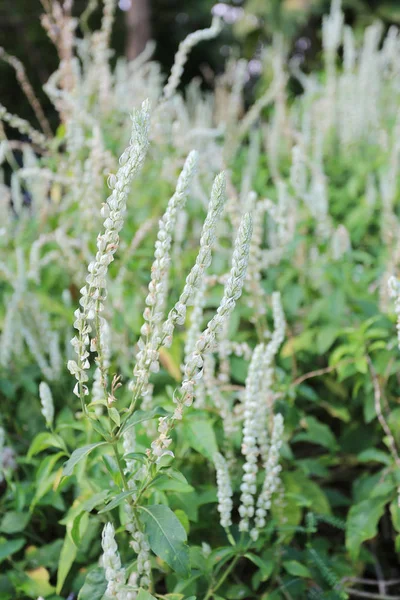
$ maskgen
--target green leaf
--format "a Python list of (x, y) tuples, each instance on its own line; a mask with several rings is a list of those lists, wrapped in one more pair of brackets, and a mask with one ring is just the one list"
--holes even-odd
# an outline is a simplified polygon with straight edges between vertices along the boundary
[(196, 418), (188, 422), (185, 429), (186, 438), (191, 447), (193, 448), (201, 454), (212, 461), (215, 455), (218, 451), (218, 447), (213, 427), (209, 420)]
[(235, 555), (236, 549), (231, 546), (226, 546), (228, 547), (223, 547), (213, 550), (209, 556), (208, 555), (207, 562), (208, 570), (210, 570), (216, 566), (221, 566), (226, 563), (229, 559)]
[(46, 449), (52, 447), (63, 449), (65, 449), (64, 443), (61, 437), (55, 434), (48, 432), (41, 432), (34, 438), (27, 454), (27, 458), (29, 459)]
[(120, 427), (121, 422), (120, 415), (118, 411), (115, 407), (110, 407), (112, 408), (108, 408), (108, 414), (111, 419), (117, 426), (118, 427)]
[(381, 450), (375, 448), (371, 448), (361, 452), (357, 457), (360, 462), (378, 462), (384, 464), (388, 466), (392, 464), (392, 460), (389, 454)]
[(109, 493), (107, 489), (102, 491), (94, 494), (89, 498), (82, 504), (82, 509), (88, 512), (90, 512), (97, 506), (101, 504), (103, 504)]
[(361, 545), (365, 541), (370, 539), (376, 536), (379, 521), (383, 514), (388, 500), (387, 497), (375, 497), (363, 501), (357, 504), (353, 505), (349, 512), (346, 525), (346, 547), (350, 554), (350, 556), (353, 561), (357, 560)]
[(55, 454), (51, 454), (43, 459), (38, 470), (36, 480), (36, 488), (35, 495), (30, 506), (31, 513), (36, 505), (51, 488), (55, 480), (57, 473), (52, 471), (61, 457), (65, 456), (65, 452), (60, 452)]
[(20, 550), (24, 546), (25, 542), (25, 538), (17, 538), (8, 542), (4, 538), (0, 540), (0, 563), (7, 558)]
[(107, 442), (99, 442), (92, 444), (76, 449), (72, 454), (68, 461), (65, 462), (63, 466), (63, 475), (68, 476), (72, 474), (75, 466), (84, 458), (92, 452), (96, 448), (107, 444)]
[(57, 594), (60, 594), (64, 583), (67, 576), (76, 557), (77, 552), (77, 548), (74, 543), (68, 532), (67, 532), (65, 536), (64, 542), (61, 551), (59, 559), (57, 575), (57, 579), (56, 590)]
[(327, 325), (329, 326), (321, 327), (318, 332), (316, 340), (318, 353), (319, 355), (323, 355), (332, 345), (333, 343), (339, 335), (339, 330), (337, 325)]
[(0, 525), (0, 531), (7, 534), (11, 534), (20, 532), (24, 530), (30, 519), (31, 514), (27, 513), (17, 512), (12, 511), (7, 513), (3, 518)]
[(306, 427), (306, 432), (297, 434), (293, 438), (292, 442), (304, 441), (320, 445), (333, 451), (337, 449), (337, 443), (335, 438), (330, 429), (327, 425), (320, 422), (315, 417), (304, 417), (304, 423)]
[(390, 506), (390, 510), (392, 518), (392, 522), (395, 529), (398, 533), (400, 530), (400, 509), (399, 504), (397, 496), (391, 503)]
[(155, 600), (157, 599), (153, 596), (147, 591), (141, 588), (139, 590), (138, 596), (137, 594), (136, 600)]
[(266, 582), (271, 575), (273, 571), (274, 566), (274, 562), (271, 560), (266, 560), (252, 553), (249, 552), (244, 555), (260, 569), (261, 575), (261, 581)]
[(305, 578), (312, 578), (312, 574), (308, 568), (297, 561), (293, 560), (288, 561), (284, 561), (283, 566), (288, 573), (294, 576)]
[(153, 552), (163, 560), (179, 575), (185, 578), (190, 576), (189, 551), (186, 544), (187, 536), (184, 528), (177, 517), (170, 508), (164, 505), (153, 505), (146, 507), (140, 507), (140, 519), (145, 529), (145, 532), (148, 537), (150, 546)]
[(194, 489), (187, 481), (183, 474), (178, 471), (174, 469), (165, 470), (154, 479), (151, 486), (159, 490), (164, 491), (171, 491), (183, 493), (189, 493), (194, 491)]
[(177, 517), (186, 531), (186, 534), (189, 534), (190, 528), (190, 524), (189, 519), (185, 512), (184, 511), (180, 509), (175, 509), (174, 513)]
[(122, 426), (120, 433), (125, 433), (129, 429), (134, 426), (142, 422), (153, 419), (159, 417), (165, 416), (169, 413), (161, 407), (156, 407), (150, 411), (136, 410), (125, 422)]
[(83, 586), (80, 591), (78, 596), (78, 600), (101, 600), (104, 594), (107, 587), (107, 583), (105, 577), (104, 569), (100, 568), (97, 568), (90, 571), (87, 575)]
[(120, 504), (124, 499), (130, 496), (135, 493), (136, 490), (128, 490), (118, 494), (117, 496), (102, 509), (97, 514), (101, 514), (113, 509), (114, 508)]
[(80, 543), (87, 529), (89, 520), (89, 516), (87, 512), (80, 512), (73, 521), (71, 531), (71, 537), (76, 547), (79, 548)]

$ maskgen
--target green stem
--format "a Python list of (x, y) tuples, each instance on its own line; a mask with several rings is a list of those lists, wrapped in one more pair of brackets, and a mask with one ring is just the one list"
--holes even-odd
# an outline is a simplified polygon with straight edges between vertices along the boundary
[(242, 554), (238, 554), (223, 574), (216, 584), (217, 585), (210, 585), (205, 597), (204, 596), (204, 600), (209, 600), (214, 594), (221, 586), (232, 571), (236, 565), (238, 561), (242, 556)]
[(117, 442), (116, 442), (112, 444), (114, 453), (116, 458), (117, 465), (122, 479), (125, 490), (128, 491), (129, 489), (128, 483), (122, 466), (122, 463), (120, 455), (118, 451)]

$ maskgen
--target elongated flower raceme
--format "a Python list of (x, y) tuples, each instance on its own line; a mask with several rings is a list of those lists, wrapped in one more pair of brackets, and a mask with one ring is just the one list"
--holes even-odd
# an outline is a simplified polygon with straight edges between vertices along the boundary
[(273, 390), (274, 370), (273, 363), (276, 356), (283, 341), (285, 333), (286, 323), (281, 301), (281, 297), (279, 292), (274, 292), (272, 296), (272, 305), (274, 329), (271, 339), (267, 345), (262, 357), (262, 362), (261, 367), (263, 375), (261, 393), (256, 409), (256, 426), (254, 430), (257, 440), (261, 457), (264, 462), (267, 460), (268, 444), (268, 431), (267, 427), (268, 411), (272, 409), (273, 401)]
[(236, 240), (232, 260), (232, 267), (225, 288), (223, 297), (215, 315), (209, 322), (206, 328), (196, 343), (195, 348), (184, 368), (184, 378), (179, 392), (175, 395), (174, 400), (176, 407), (172, 417), (160, 417), (158, 430), (160, 435), (151, 445), (153, 456), (158, 459), (166, 453), (173, 454), (169, 449), (171, 442), (169, 434), (175, 420), (182, 419), (183, 410), (185, 406), (191, 406), (194, 398), (194, 385), (201, 378), (204, 359), (205, 354), (213, 348), (216, 338), (224, 323), (231, 314), (238, 299), (241, 295), (247, 268), (252, 230), (252, 219), (250, 213), (243, 216)]
[[(241, 517), (239, 528), (242, 531), (248, 531), (249, 527), (249, 519), (254, 516), (254, 498), (257, 489), (256, 484), (256, 479), (258, 468), (258, 462), (259, 450), (257, 445), (258, 411), (258, 405), (260, 402), (260, 393), (261, 381), (264, 376), (262, 356), (265, 351), (265, 344), (259, 344), (254, 350), (249, 369), (244, 397), (244, 418), (242, 448), (242, 453), (245, 458), (245, 463), (243, 467), (244, 473), (241, 485), (241, 504), (239, 508), (239, 513)], [(265, 422), (260, 425), (265, 428)]]
[(259, 533), (265, 526), (266, 522), (265, 518), (271, 506), (271, 498), (278, 488), (280, 481), (279, 474), (281, 470), (279, 463), (279, 452), (282, 445), (283, 432), (284, 430), (283, 418), (281, 414), (274, 415), (271, 442), (269, 449), (267, 460), (264, 466), (265, 473), (265, 477), (262, 489), (257, 501), (257, 506), (255, 516), (255, 525), (250, 534), (253, 540), (257, 540)]
[(113, 526), (111, 523), (107, 523), (103, 528), (102, 539), (102, 544), (103, 554), (102, 561), (105, 572), (105, 577), (107, 582), (106, 597), (115, 598), (118, 600), (127, 600), (127, 593), (124, 588), (125, 588), (126, 575), (125, 571), (122, 567), (117, 544), (115, 540), (115, 531)]
[(388, 281), (388, 286), (391, 297), (395, 298), (395, 310), (397, 317), (397, 325), (396, 325), (398, 340), (398, 345), (400, 349), (400, 283), (396, 277), (391, 276)]
[(222, 28), (222, 20), (218, 17), (214, 17), (210, 28), (199, 30), (189, 34), (180, 44), (177, 52), (175, 56), (174, 64), (171, 70), (171, 73), (167, 83), (164, 89), (164, 99), (166, 100), (170, 99), (179, 85), (189, 53), (193, 47), (201, 41), (211, 39), (217, 36)]
[(104, 232), (97, 237), (97, 253), (94, 261), (89, 264), (88, 269), (89, 273), (86, 279), (86, 284), (81, 290), (80, 309), (75, 310), (75, 319), (74, 326), (78, 332), (71, 342), (78, 357), (77, 361), (70, 360), (67, 365), (71, 373), (75, 376), (77, 383), (74, 389), (74, 393), (81, 398), (82, 404), (84, 395), (89, 394), (85, 382), (89, 381), (86, 371), (89, 367), (89, 335), (91, 331), (90, 320), (94, 319), (96, 312), (101, 313), (106, 295), (106, 278), (109, 264), (113, 261), (113, 257), (119, 246), (119, 232), (122, 228), (126, 202), (132, 180), (142, 168), (148, 147), (148, 137), (150, 118), (150, 101), (144, 101), (141, 110), (135, 112), (132, 117), (132, 134), (129, 145), (120, 158), (120, 167), (116, 175), (110, 176), (108, 185), (113, 191), (101, 209), (101, 214), (104, 219)]
[(218, 504), (218, 510), (220, 514), (220, 522), (222, 527), (227, 528), (232, 524), (231, 516), (233, 504), (232, 501), (232, 495), (233, 495), (230, 477), (227, 463), (224, 457), (219, 453), (214, 454), (214, 461), (216, 469)]
[(163, 331), (164, 335), (163, 344), (168, 347), (171, 345), (173, 333), (176, 324), (183, 324), (186, 316), (186, 309), (187, 305), (192, 299), (195, 294), (202, 286), (206, 271), (211, 263), (212, 257), (212, 249), (215, 242), (216, 234), (216, 228), (221, 216), (225, 201), (225, 190), (226, 182), (224, 173), (220, 173), (215, 179), (212, 188), (210, 201), (206, 218), (202, 230), (199, 252), (196, 259), (195, 264), (192, 268), (186, 279), (185, 285), (178, 301), (170, 312), (166, 321), (163, 326)]
[(42, 409), (42, 414), (46, 421), (46, 425), (51, 428), (54, 418), (54, 406), (52, 394), (50, 388), (46, 382), (41, 382), (39, 385), (39, 393), (41, 401)]
[(143, 314), (145, 321), (141, 329), (141, 335), (134, 373), (136, 379), (134, 385), (134, 392), (144, 394), (146, 393), (150, 372), (155, 372), (159, 370), (158, 351), (161, 343), (160, 332), (160, 323), (163, 317), (164, 307), (168, 291), (168, 276), (170, 264), (170, 250), (178, 213), (183, 209), (197, 165), (198, 156), (196, 151), (192, 151), (188, 156), (177, 183), (176, 191), (169, 201), (167, 209), (160, 222), (155, 249), (154, 260), (151, 271), (151, 278), (148, 295), (146, 299), (146, 308)]

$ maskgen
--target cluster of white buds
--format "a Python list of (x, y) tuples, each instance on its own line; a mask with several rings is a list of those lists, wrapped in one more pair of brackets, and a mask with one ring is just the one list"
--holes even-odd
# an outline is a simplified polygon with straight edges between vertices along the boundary
[(273, 361), (283, 341), (286, 327), (285, 317), (282, 306), (280, 292), (274, 292), (272, 296), (272, 308), (273, 314), (274, 330), (270, 340), (266, 347), (266, 349), (262, 359), (263, 383), (260, 394), (260, 400), (257, 406), (258, 417), (257, 418), (255, 431), (257, 438), (261, 458), (265, 462), (268, 450), (268, 431), (266, 426), (268, 415), (268, 410), (271, 411), (273, 402), (273, 382), (274, 374)]
[(333, 260), (337, 261), (341, 259), (344, 255), (351, 251), (351, 242), (350, 235), (346, 227), (342, 224), (340, 224), (333, 233), (331, 240), (331, 248), (332, 256)]
[(237, 300), (241, 294), (248, 264), (249, 250), (252, 231), (252, 220), (249, 213), (243, 216), (236, 240), (232, 260), (232, 266), (229, 278), (225, 287), (223, 297), (215, 315), (209, 322), (205, 330), (196, 343), (195, 348), (184, 368), (184, 376), (179, 396), (174, 400), (177, 404), (174, 414), (174, 419), (182, 419), (183, 406), (191, 406), (194, 396), (194, 386), (196, 381), (201, 378), (204, 358), (205, 353), (213, 349), (217, 335), (232, 312)]
[(220, 514), (220, 522), (222, 527), (227, 528), (232, 524), (231, 516), (233, 504), (232, 501), (232, 495), (233, 495), (230, 477), (227, 463), (224, 457), (219, 453), (214, 454), (214, 461), (216, 470), (218, 505), (218, 510)]
[[(100, 317), (100, 328), (99, 345), (94, 346), (98, 353), (98, 356), (96, 360), (97, 366), (93, 377), (92, 396), (92, 402), (104, 403), (107, 399), (107, 395), (106, 393), (108, 381), (108, 371), (110, 364), (110, 358), (111, 354), (110, 345), (110, 328), (107, 321), (102, 317)], [(101, 415), (102, 406), (100, 404), (95, 410)]]
[(21, 134), (28, 135), (34, 144), (36, 144), (40, 147), (48, 147), (50, 143), (46, 136), (34, 129), (29, 123), (29, 122), (13, 114), (9, 113), (5, 107), (0, 104), (0, 119), (7, 123), (12, 127), (18, 130)]
[(109, 186), (113, 191), (101, 209), (101, 214), (104, 219), (104, 233), (99, 235), (97, 241), (98, 250), (94, 261), (89, 264), (86, 284), (81, 290), (80, 309), (74, 312), (76, 318), (74, 325), (78, 332), (71, 342), (78, 357), (78, 361), (68, 360), (68, 368), (78, 381), (73, 392), (78, 396), (82, 397), (88, 393), (85, 382), (89, 379), (85, 371), (89, 368), (89, 354), (88, 350), (91, 327), (88, 321), (92, 320), (103, 308), (102, 303), (106, 295), (106, 277), (109, 265), (112, 261), (119, 244), (119, 233), (123, 225), (123, 220), (130, 183), (143, 165), (148, 146), (148, 134), (150, 118), (150, 102), (144, 101), (140, 111), (136, 111), (132, 117), (132, 134), (129, 146), (120, 157), (120, 167), (117, 174), (109, 176)]
[(249, 306), (254, 310), (254, 314), (251, 319), (258, 324), (266, 311), (265, 306), (265, 293), (261, 284), (261, 276), (262, 260), (261, 247), (264, 233), (265, 213), (265, 208), (262, 202), (256, 204), (254, 211), (254, 228), (250, 251), (246, 287), (249, 294)]
[(221, 328), (232, 312), (238, 299), (241, 295), (248, 262), (249, 249), (252, 231), (252, 219), (250, 214), (246, 214), (243, 218), (236, 239), (232, 260), (232, 266), (223, 297), (215, 315), (209, 322), (206, 328), (196, 343), (195, 348), (184, 367), (184, 377), (179, 392), (174, 396), (174, 401), (177, 405), (171, 418), (163, 417), (159, 419), (159, 428), (160, 436), (151, 444), (153, 456), (159, 457), (166, 453), (173, 454), (168, 449), (170, 442), (169, 433), (174, 421), (182, 419), (184, 406), (192, 406), (194, 398), (194, 387), (196, 383), (202, 376), (204, 357), (214, 346), (216, 338)]
[(281, 414), (274, 415), (271, 442), (269, 449), (267, 460), (264, 466), (265, 472), (265, 477), (262, 490), (257, 501), (257, 507), (255, 515), (255, 527), (251, 530), (250, 534), (253, 540), (257, 540), (260, 530), (264, 528), (266, 523), (265, 517), (271, 506), (271, 499), (274, 493), (279, 488), (280, 479), (279, 474), (281, 470), (279, 463), (279, 454), (282, 444), (284, 427), (283, 418)]
[(160, 323), (163, 318), (164, 307), (168, 291), (168, 276), (170, 264), (170, 250), (174, 231), (176, 227), (177, 216), (184, 206), (196, 169), (198, 158), (197, 152), (193, 151), (188, 156), (178, 180), (175, 193), (170, 199), (165, 213), (160, 221), (155, 248), (155, 256), (151, 271), (151, 280), (149, 284), (149, 292), (146, 299), (146, 306), (143, 316), (145, 321), (141, 329), (141, 337), (138, 343), (139, 349), (134, 370), (135, 385), (142, 394), (146, 393), (150, 372), (157, 372), (159, 369), (158, 350), (161, 344)]
[(324, 17), (322, 23), (322, 40), (325, 51), (333, 53), (336, 52), (340, 45), (343, 25), (344, 21), (344, 16), (341, 7), (341, 0), (333, 0), (331, 6), (331, 10), (329, 15)]
[(191, 33), (180, 43), (178, 50), (175, 56), (174, 63), (169, 77), (163, 93), (164, 99), (167, 100), (171, 98), (176, 90), (180, 82), (188, 56), (192, 48), (200, 42), (204, 40), (212, 39), (218, 35), (222, 28), (222, 22), (219, 17), (215, 16), (212, 21), (211, 27)]
[(107, 523), (103, 528), (102, 537), (102, 550), (103, 548), (102, 564), (105, 571), (105, 577), (107, 582), (106, 597), (115, 598), (118, 600), (127, 600), (127, 593), (125, 589), (126, 576), (125, 571), (122, 567), (117, 544), (115, 540), (115, 531), (113, 526), (111, 523)]
[(39, 392), (42, 408), (42, 414), (46, 421), (47, 427), (51, 428), (53, 424), (54, 416), (54, 404), (52, 394), (50, 388), (46, 382), (41, 382), (39, 385)]
[(174, 455), (172, 451), (168, 449), (173, 440), (169, 436), (170, 423), (168, 417), (161, 417), (159, 420), (158, 430), (159, 434), (158, 438), (151, 443), (151, 447), (153, 455), (159, 460), (162, 456), (167, 455), (173, 457)]
[(126, 458), (125, 459), (125, 455), (136, 452), (136, 436), (135, 429), (136, 428), (132, 427), (128, 429), (123, 433), (123, 442), (124, 458), (126, 465), (126, 469), (125, 473), (129, 475), (136, 467), (136, 461), (132, 459)]
[(187, 331), (184, 351), (185, 363), (194, 349), (195, 344), (201, 333), (202, 320), (205, 301), (205, 294), (207, 286), (206, 278), (204, 277), (199, 287), (194, 295), (193, 302), (193, 308), (190, 317), (190, 326)]
[(297, 197), (302, 199), (305, 195), (307, 190), (307, 168), (303, 145), (298, 144), (293, 147), (292, 152), (292, 161), (290, 169), (290, 181), (294, 191)]
[(187, 305), (197, 291), (201, 287), (207, 269), (211, 263), (212, 257), (212, 250), (216, 237), (216, 228), (221, 216), (225, 200), (225, 177), (224, 173), (220, 173), (215, 179), (212, 188), (210, 201), (206, 218), (203, 225), (200, 241), (199, 251), (194, 265), (186, 278), (184, 287), (178, 301), (169, 313), (168, 317), (163, 326), (164, 339), (163, 344), (168, 347), (171, 345), (173, 333), (176, 324), (183, 324), (186, 316), (186, 309)]
[(396, 329), (397, 327), (398, 344), (400, 349), (400, 282), (395, 276), (391, 276), (388, 281), (388, 287), (390, 296), (395, 299), (395, 311), (397, 315), (397, 322)]
[(137, 573), (136, 581), (139, 586), (146, 589), (150, 586), (151, 580), (151, 572), (150, 547), (145, 535), (137, 527), (130, 504), (126, 506), (126, 511), (128, 515), (128, 520), (125, 526), (126, 530), (131, 534), (132, 538), (130, 545), (137, 555), (136, 573)]
[[(246, 382), (246, 387), (244, 397), (244, 418), (242, 448), (242, 453), (245, 458), (245, 462), (243, 467), (244, 473), (241, 485), (241, 504), (239, 508), (239, 512), (241, 519), (239, 526), (240, 531), (248, 531), (249, 527), (249, 519), (254, 516), (254, 498), (257, 490), (256, 479), (258, 468), (258, 462), (259, 450), (257, 444), (257, 437), (256, 433), (259, 426), (258, 422), (259, 416), (258, 405), (260, 401), (260, 393), (261, 381), (264, 375), (263, 369), (264, 365), (262, 360), (265, 349), (264, 344), (259, 344), (254, 350)], [(265, 426), (265, 422), (261, 426)]]

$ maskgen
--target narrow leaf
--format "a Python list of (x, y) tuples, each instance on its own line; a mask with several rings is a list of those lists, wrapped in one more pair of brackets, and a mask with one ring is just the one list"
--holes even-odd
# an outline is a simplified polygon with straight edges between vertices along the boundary
[(121, 428), (121, 433), (125, 433), (129, 429), (138, 424), (142, 422), (169, 414), (162, 407), (156, 407), (150, 411), (136, 410), (125, 422)]
[(63, 466), (63, 475), (67, 476), (71, 475), (73, 471), (75, 466), (84, 458), (88, 455), (96, 448), (107, 444), (107, 442), (98, 442), (93, 444), (92, 444), (76, 449), (72, 454), (68, 461), (65, 462)]

